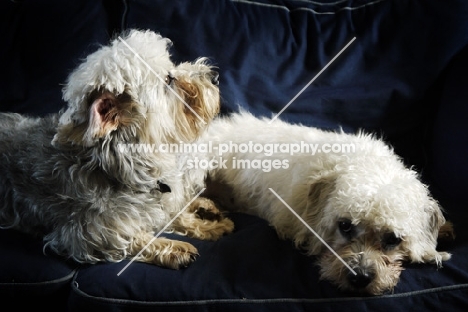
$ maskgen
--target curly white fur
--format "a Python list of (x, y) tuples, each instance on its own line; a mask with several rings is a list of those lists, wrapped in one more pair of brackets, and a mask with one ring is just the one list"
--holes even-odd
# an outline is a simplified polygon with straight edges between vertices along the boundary
[[(443, 232), (451, 232), (450, 223), (446, 223), (440, 207), (429, 193), (427, 186), (421, 183), (416, 172), (405, 167), (402, 161), (387, 144), (371, 135), (361, 133), (354, 135), (341, 132), (329, 132), (303, 126), (288, 124), (279, 120), (259, 119), (245, 112), (224, 118), (216, 119), (198, 142), (202, 144), (212, 144), (211, 153), (194, 155), (201, 158), (217, 160), (209, 172), (207, 196), (217, 199), (224, 207), (257, 215), (268, 220), (282, 238), (293, 240), (297, 247), (304, 248), (309, 255), (322, 255), (320, 262), (322, 277), (331, 280), (343, 288), (379, 294), (394, 287), (398, 280), (402, 261), (435, 263), (440, 266), (441, 262), (450, 258), (450, 253), (436, 251), (438, 232), (444, 224)], [(270, 156), (250, 150), (244, 154), (234, 146), (254, 144), (285, 146), (302, 143), (319, 146), (356, 146), (348, 152), (320, 152), (274, 153)], [(285, 206), (269, 189), (273, 189), (291, 207), (358, 273), (357, 278), (347, 274), (349, 270), (340, 262), (333, 258), (328, 250)], [(251, 165), (251, 169), (239, 169), (239, 160)], [(220, 155), (221, 144), (232, 147)], [(259, 166), (273, 163), (277, 164), (275, 169)]]

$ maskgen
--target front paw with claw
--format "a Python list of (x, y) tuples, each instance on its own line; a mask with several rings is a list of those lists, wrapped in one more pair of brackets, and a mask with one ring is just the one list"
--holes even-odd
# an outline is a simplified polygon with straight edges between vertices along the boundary
[(134, 256), (136, 261), (146, 262), (173, 269), (178, 269), (186, 267), (194, 261), (198, 255), (197, 249), (189, 243), (165, 238), (156, 238), (150, 233), (143, 233), (135, 237), (129, 249), (129, 253)]
[(214, 202), (207, 198), (199, 197), (187, 208), (187, 211), (182, 214), (175, 223), (175, 228), (177, 232), (192, 237), (204, 240), (217, 240), (225, 234), (231, 233), (234, 229), (234, 223), (228, 218), (224, 217), (214, 203)]

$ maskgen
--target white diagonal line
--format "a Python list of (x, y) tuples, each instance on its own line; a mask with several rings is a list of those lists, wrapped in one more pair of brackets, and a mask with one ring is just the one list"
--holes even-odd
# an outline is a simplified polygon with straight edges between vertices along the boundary
[(269, 122), (270, 123), (272, 122), (279, 117), (279, 115), (283, 113), (303, 92), (324, 72), (347, 48), (352, 44), (356, 38), (355, 36), (345, 47), (341, 49), (339, 53), (330, 61), (326, 64), (322, 70), (314, 76), (310, 82), (305, 86), (284, 106), (282, 110), (273, 117)]
[(179, 100), (183, 102), (186, 107), (194, 114), (197, 116), (200, 121), (204, 124), (206, 124), (206, 123), (185, 101), (173, 88), (169, 86), (159, 74), (155, 72), (151, 66), (130, 46), (123, 38), (119, 36), (118, 38), (126, 47), (130, 49), (130, 50), (153, 74), (155, 74), (158, 79), (169, 88), (169, 89)]
[(203, 188), (200, 192), (196, 194), (194, 198), (178, 213), (177, 213), (175, 217), (170, 220), (148, 243), (139, 251), (130, 261), (116, 276), (120, 276), (137, 258), (146, 250), (149, 245), (153, 243), (153, 241), (157, 239), (175, 220), (186, 210), (193, 201), (201, 195), (201, 193), (207, 188)]
[(354, 275), (358, 275), (357, 274), (340, 256), (334, 251), (332, 247), (327, 244), (306, 222), (285, 202), (272, 188), (268, 188), (288, 209), (306, 226), (323, 244), (341, 261)]

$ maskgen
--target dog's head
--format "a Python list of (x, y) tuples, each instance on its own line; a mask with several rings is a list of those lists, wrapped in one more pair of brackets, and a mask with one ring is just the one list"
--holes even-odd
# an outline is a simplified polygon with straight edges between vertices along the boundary
[(207, 64), (206, 59), (202, 58), (192, 63), (173, 64), (168, 51), (171, 41), (151, 31), (132, 30), (126, 35), (113, 40), (109, 46), (104, 46), (89, 56), (69, 77), (63, 92), (63, 99), (68, 102), (68, 106), (61, 116), (57, 133), (54, 139), (54, 144), (69, 144), (92, 146), (103, 140), (123, 140), (129, 143), (163, 144), (185, 142), (195, 140), (219, 110), (218, 74)]
[(343, 289), (375, 295), (391, 291), (398, 282), (404, 261), (434, 263), (440, 266), (441, 262), (450, 258), (450, 254), (436, 251), (437, 239), (440, 231), (450, 235), (452, 230), (450, 223), (446, 223), (440, 207), (430, 195), (426, 186), (420, 182), (415, 171), (405, 168), (403, 164), (394, 157), (383, 156), (365, 157), (350, 157), (345, 165), (339, 165), (317, 176), (311, 178), (308, 199), (307, 213), (305, 219), (339, 256), (335, 255), (314, 237), (303, 243), (310, 254), (320, 255), (319, 262), (322, 278), (333, 282)]

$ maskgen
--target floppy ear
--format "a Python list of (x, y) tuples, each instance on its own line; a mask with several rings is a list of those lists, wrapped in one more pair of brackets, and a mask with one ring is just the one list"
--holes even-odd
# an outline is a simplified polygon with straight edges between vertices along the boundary
[(444, 238), (449, 238), (453, 239), (455, 236), (451, 222), (446, 222), (441, 209), (435, 201), (431, 201), (431, 205), (427, 209), (428, 216), (427, 217), (427, 221), (421, 235), (424, 237), (416, 237), (412, 239), (413, 241), (410, 247), (411, 253), (411, 258), (412, 262), (418, 262), (433, 263), (440, 267), (442, 266), (442, 262), (451, 259), (451, 254), (444, 252), (440, 252), (436, 250), (437, 240), (440, 235), (444, 235)]
[(104, 138), (117, 129), (120, 125), (129, 123), (131, 111), (131, 101), (129, 96), (125, 94), (117, 96), (110, 92), (105, 91), (103, 92), (98, 92), (93, 96), (91, 95), (92, 101), (89, 105), (89, 109), (85, 112), (80, 112), (66, 111), (61, 118), (53, 143), (60, 143), (62, 144), (69, 143), (86, 146), (92, 146), (99, 139)]
[(206, 96), (207, 89), (206, 86), (197, 84), (182, 79), (178, 79), (173, 82), (177, 90), (180, 90), (185, 103), (180, 106), (180, 113), (186, 118), (177, 118), (176, 121), (178, 127), (183, 133), (186, 139), (190, 141), (194, 140), (206, 128), (206, 124), (216, 116), (219, 112), (219, 105), (216, 104), (219, 100), (219, 95), (214, 87), (210, 86), (212, 89), (211, 96)]
[(105, 92), (95, 98), (90, 106), (88, 126), (83, 136), (83, 140), (85, 144), (90, 145), (98, 139), (104, 137), (114, 130), (116, 130), (119, 124), (119, 120), (121, 115), (120, 104), (117, 98), (111, 92)]
[[(329, 224), (324, 223), (325, 215), (325, 211), (330, 195), (335, 190), (337, 173), (335, 170), (331, 170), (311, 178), (309, 182), (309, 190), (307, 200), (306, 211), (304, 215), (304, 218), (307, 223), (320, 237), (326, 241), (330, 239), (331, 234), (329, 228)], [(325, 246), (323, 244), (313, 233), (308, 233), (311, 235), (306, 247), (309, 255), (316, 255), (320, 253)]]

